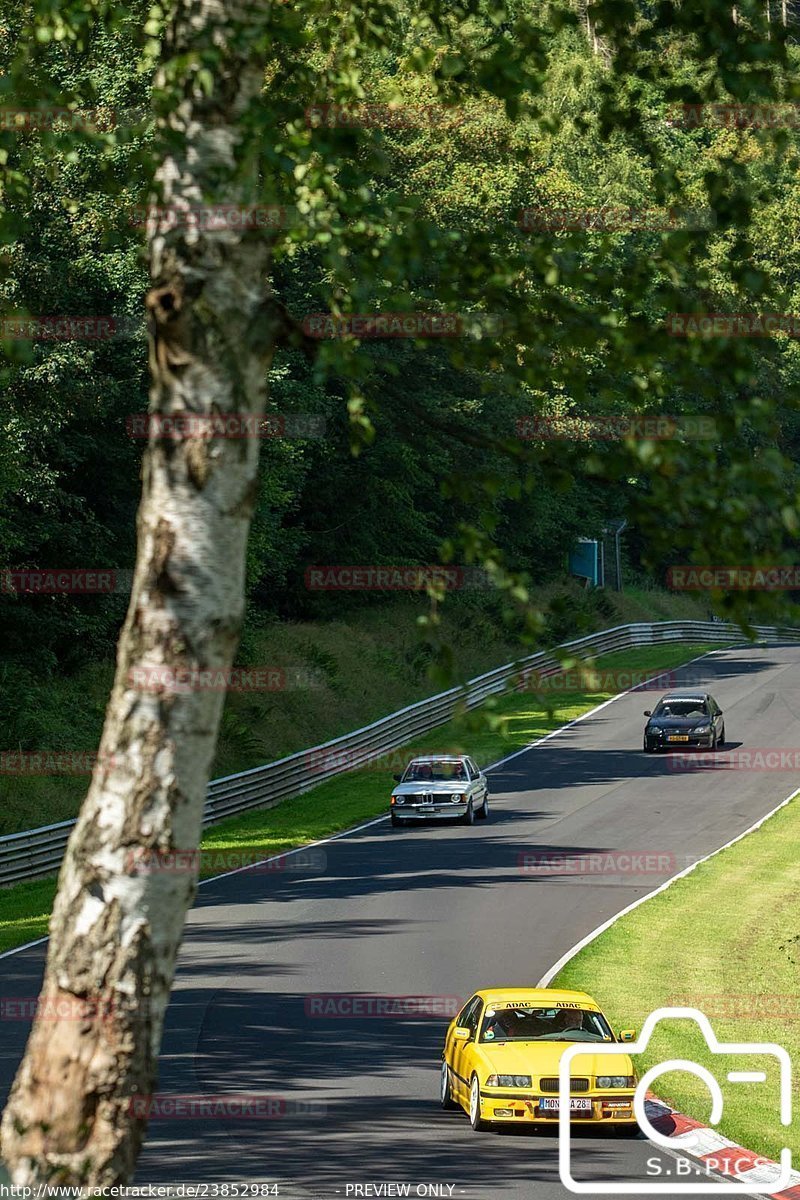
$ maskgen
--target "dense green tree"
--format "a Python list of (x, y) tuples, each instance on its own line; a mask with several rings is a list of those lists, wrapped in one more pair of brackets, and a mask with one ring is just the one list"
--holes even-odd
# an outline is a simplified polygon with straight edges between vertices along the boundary
[[(642, 561), (653, 567), (686, 555), (707, 562), (787, 561), (798, 522), (793, 346), (784, 338), (674, 337), (664, 325), (671, 313), (785, 311), (796, 290), (791, 256), (784, 256), (778, 230), (794, 209), (795, 137), (782, 132), (674, 126), (674, 104), (794, 100), (785, 38), (754, 2), (737, 8), (690, 0), (640, 10), (621, 0), (598, 0), (587, 13), (599, 53), (583, 41), (575, 12), (526, 0), (421, 4), (180, 0), (153, 8), (15, 0), (6, 21), (3, 95), (8, 104), (138, 105), (149, 88), (156, 122), (115, 123), (109, 131), (2, 131), (6, 305), (20, 312), (107, 306), (135, 317), (146, 285), (152, 415), (263, 413), (284, 404), (328, 420), (328, 438), (265, 442), (261, 478), (255, 441), (152, 434), (144, 454), (135, 574), (97, 768), (63, 864), (43, 992), (48, 998), (146, 997), (147, 1020), (133, 1007), (77, 1023), (37, 1021), (1, 1126), (14, 1181), (107, 1184), (130, 1177), (146, 1123), (130, 1097), (152, 1092), (163, 1019), (193, 879), (130, 871), (132, 852), (196, 847), (223, 699), (205, 691), (142, 693), (132, 682), (141, 667), (227, 670), (234, 658), (249, 586), (262, 607), (297, 593), (299, 568), (317, 555), (429, 556), (444, 535), (456, 560), (484, 563), (534, 636), (549, 629), (513, 568), (540, 571), (546, 553), (556, 562), (576, 530), (625, 513), (636, 527)], [(136, 335), (108, 346), (8, 344), (2, 420), (10, 435), (0, 485), (22, 528), (0, 527), (11, 565), (54, 553), (125, 555), (137, 454), (120, 432), (122, 413), (143, 407), (141, 346)], [(518, 208), (607, 206), (714, 211), (715, 227), (640, 231), (520, 229)], [(311, 337), (304, 318), (398, 311), (457, 314), (463, 336), (400, 342)], [(147, 224), (147, 285), (128, 217), (132, 204), (151, 200), (181, 208), (214, 203), (285, 206), (289, 218), (277, 231), (175, 225), (156, 212)], [(594, 417), (713, 417), (714, 437), (597, 437)], [(517, 421), (527, 416), (582, 423), (589, 436), (519, 438)], [(370, 103), (426, 112), (424, 120), (340, 122), (335, 113)], [(81, 636), (84, 610), (53, 605), (46, 636), (57, 656), (70, 629)], [(731, 595), (733, 613), (776, 611), (770, 597)], [(99, 642), (117, 614), (98, 609)], [(17, 650), (25, 618), (15, 611)]]

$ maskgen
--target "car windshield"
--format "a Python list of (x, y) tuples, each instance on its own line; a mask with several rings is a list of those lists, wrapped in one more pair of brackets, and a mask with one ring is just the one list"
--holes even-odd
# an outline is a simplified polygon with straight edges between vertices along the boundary
[(706, 716), (708, 711), (703, 699), (675, 699), (673, 700), (662, 700), (658, 705), (653, 715), (659, 717), (676, 717), (685, 718)]
[(459, 761), (439, 761), (412, 762), (407, 768), (401, 782), (411, 782), (454, 781), (467, 779), (465, 766)]
[(601, 1013), (578, 1008), (556, 1007), (545, 1008), (521, 1006), (512, 1006), (495, 1009), (488, 1008), (481, 1026), (480, 1042), (519, 1040), (524, 1041), (561, 1041), (570, 1042), (595, 1041), (614, 1041), (611, 1029)]

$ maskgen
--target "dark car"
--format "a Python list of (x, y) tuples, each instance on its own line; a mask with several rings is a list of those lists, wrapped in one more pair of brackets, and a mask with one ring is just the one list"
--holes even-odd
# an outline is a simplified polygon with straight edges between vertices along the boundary
[(714, 750), (725, 742), (725, 728), (722, 710), (711, 695), (704, 692), (678, 691), (663, 696), (654, 711), (646, 710), (643, 714), (649, 718), (645, 727), (643, 748), (646, 753), (655, 752), (673, 745), (677, 747), (700, 747)]

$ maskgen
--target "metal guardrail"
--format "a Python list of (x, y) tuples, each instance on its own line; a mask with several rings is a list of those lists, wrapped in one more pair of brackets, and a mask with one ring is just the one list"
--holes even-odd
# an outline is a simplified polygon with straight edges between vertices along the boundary
[[(203, 821), (205, 826), (251, 809), (273, 807), (285, 799), (303, 794), (325, 781), (399, 747), (449, 721), (458, 710), (477, 707), (490, 696), (507, 690), (521, 672), (536, 667), (541, 674), (555, 673), (560, 667), (552, 651), (539, 652), (495, 669), (457, 687), (418, 702), (358, 730), (269, 764), (210, 782)], [(672, 621), (623, 625), (563, 644), (559, 649), (581, 657), (654, 644), (707, 642), (743, 644), (740, 627), (721, 622)], [(74, 821), (68, 821), (0, 837), (0, 885), (45, 877), (58, 871)], [(800, 629), (754, 626), (758, 639), (770, 643), (800, 640)]]

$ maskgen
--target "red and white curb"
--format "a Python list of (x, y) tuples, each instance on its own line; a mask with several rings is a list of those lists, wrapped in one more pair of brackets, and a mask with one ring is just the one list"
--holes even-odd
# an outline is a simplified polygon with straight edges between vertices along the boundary
[(708, 1172), (753, 1187), (754, 1191), (777, 1200), (800, 1200), (800, 1172), (792, 1171), (790, 1175), (790, 1187), (780, 1192), (768, 1192), (769, 1186), (781, 1178), (781, 1165), (738, 1145), (720, 1134), (716, 1130), (678, 1112), (651, 1094), (646, 1101), (646, 1115), (658, 1132), (668, 1137), (677, 1137), (691, 1132), (696, 1137), (691, 1149), (680, 1147), (680, 1154), (703, 1163)]

